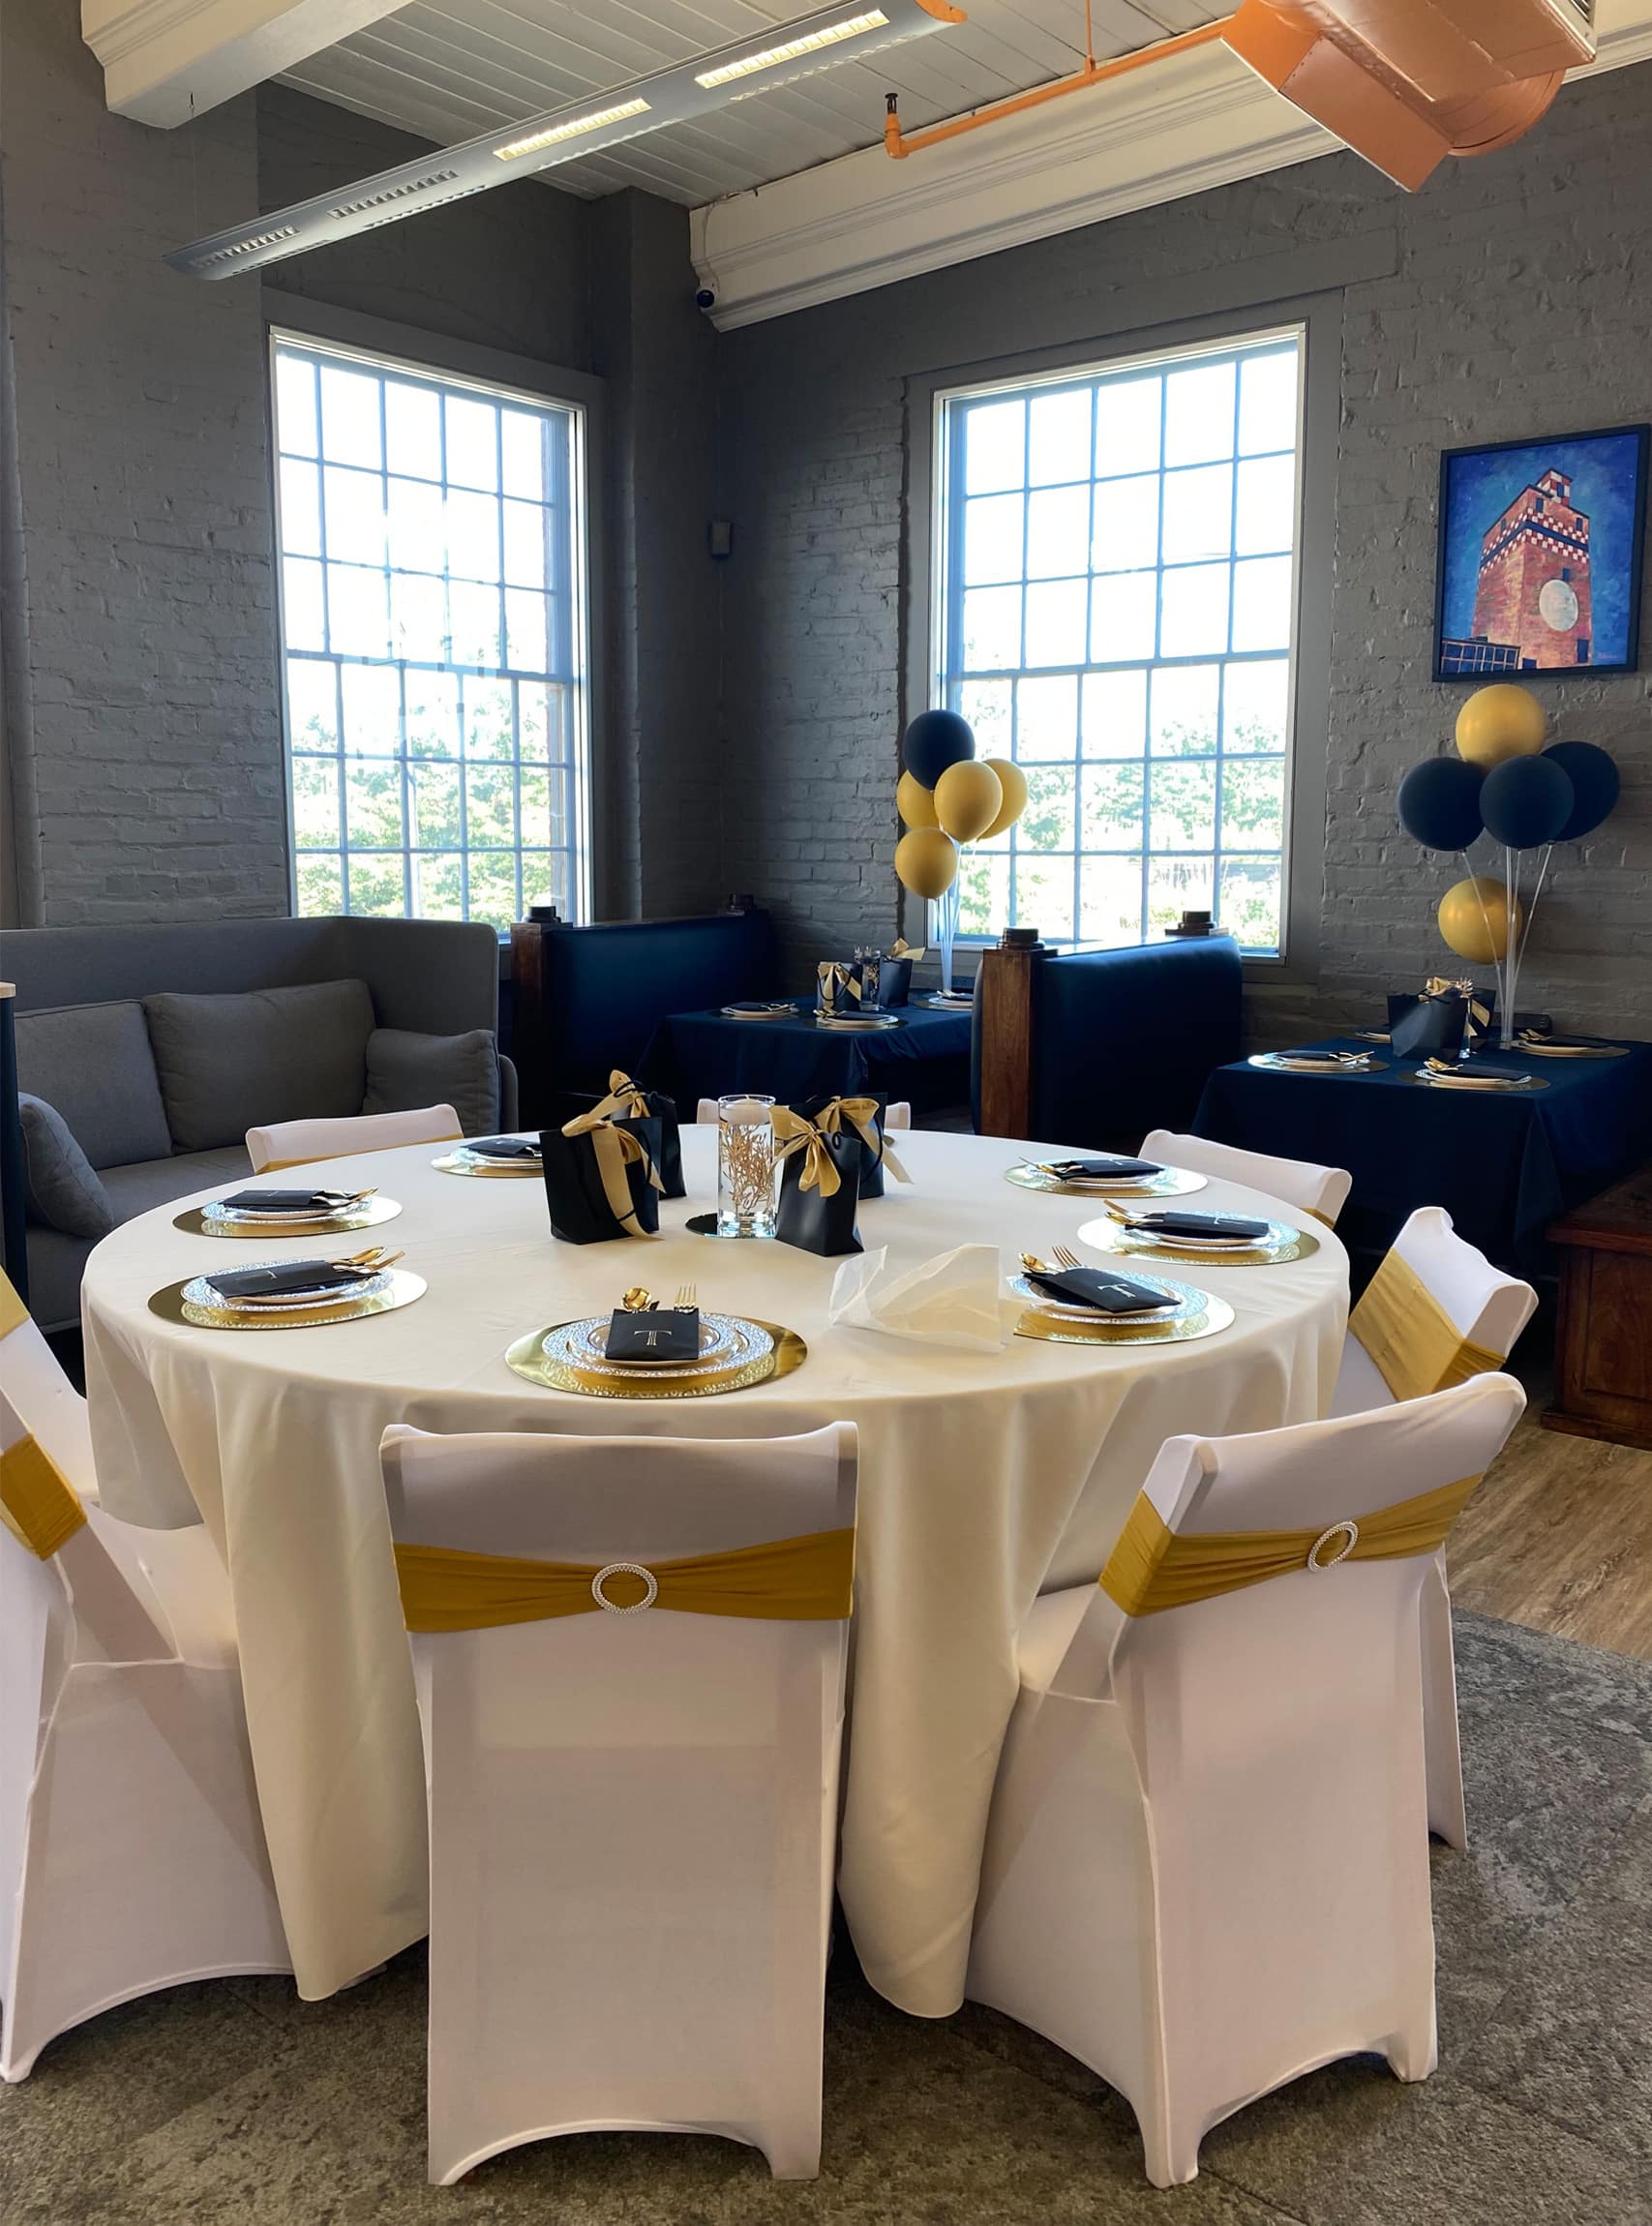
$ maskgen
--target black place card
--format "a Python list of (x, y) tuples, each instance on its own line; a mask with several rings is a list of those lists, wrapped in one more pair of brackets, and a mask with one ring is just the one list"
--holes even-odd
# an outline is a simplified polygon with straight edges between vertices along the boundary
[(605, 1349), (609, 1361), (676, 1362), (697, 1359), (701, 1348), (699, 1309), (695, 1308), (639, 1310), (616, 1309), (611, 1319)]
[(1137, 1158), (1111, 1157), (1056, 1160), (1045, 1163), (1048, 1172), (1064, 1179), (1096, 1181), (1156, 1176), (1163, 1171), (1159, 1164)]
[(332, 1212), (354, 1201), (353, 1194), (332, 1190), (273, 1189), (245, 1189), (217, 1201), (222, 1209), (238, 1214), (292, 1214)]
[(343, 1285), (371, 1280), (379, 1271), (357, 1268), (321, 1260), (306, 1260), (274, 1266), (217, 1271), (202, 1278), (222, 1298), (231, 1301), (253, 1297), (296, 1296), (336, 1289)]
[(1132, 1218), (1130, 1226), (1143, 1232), (1191, 1238), (1206, 1237), (1232, 1240), (1259, 1241), (1269, 1236), (1270, 1222), (1233, 1216), (1186, 1211), (1169, 1210)]

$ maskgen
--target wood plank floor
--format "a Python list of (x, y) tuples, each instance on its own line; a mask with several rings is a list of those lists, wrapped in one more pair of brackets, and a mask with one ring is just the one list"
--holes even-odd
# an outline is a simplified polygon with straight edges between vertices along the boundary
[(1652, 1454), (1542, 1429), (1537, 1421), (1547, 1387), (1534, 1384), (1529, 1411), (1455, 1528), (1448, 1553), (1453, 1599), (1466, 1609), (1652, 1662)]

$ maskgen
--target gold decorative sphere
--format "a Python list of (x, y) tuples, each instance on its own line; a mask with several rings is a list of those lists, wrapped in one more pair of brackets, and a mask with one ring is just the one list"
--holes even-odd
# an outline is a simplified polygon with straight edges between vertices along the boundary
[(923, 899), (938, 899), (950, 887), (958, 869), (958, 853), (951, 839), (937, 828), (913, 830), (902, 836), (895, 847), (894, 861), (898, 878), (908, 890)]
[(896, 804), (899, 817), (906, 827), (913, 829), (935, 828), (938, 825), (934, 794), (922, 785), (911, 771), (900, 774), (896, 792)]
[[(1490, 964), (1505, 957), (1510, 942), (1511, 919), (1505, 884), (1496, 878), (1485, 876), (1466, 879), (1451, 887), (1440, 901), (1436, 917), (1442, 937), (1453, 951), (1472, 964)], [(1518, 937), (1523, 923), (1523, 910), (1517, 896), (1512, 917), (1514, 935)]]
[(957, 842), (972, 842), (980, 837), (996, 819), (1003, 805), (1004, 792), (997, 773), (983, 760), (960, 760), (944, 770), (936, 784), (934, 796), (937, 818), (942, 828)]
[(990, 757), (979, 762), (991, 767), (999, 779), (1003, 795), (1002, 806), (997, 816), (978, 839), (991, 840), (1020, 819), (1025, 809), (1028, 798), (1028, 784), (1025, 774), (1011, 760)]
[(1480, 687), (1464, 702), (1457, 721), (1455, 737), (1457, 751), (1465, 761), (1487, 770), (1509, 758), (1541, 752), (1547, 729), (1547, 717), (1539, 702), (1527, 687), (1509, 681)]

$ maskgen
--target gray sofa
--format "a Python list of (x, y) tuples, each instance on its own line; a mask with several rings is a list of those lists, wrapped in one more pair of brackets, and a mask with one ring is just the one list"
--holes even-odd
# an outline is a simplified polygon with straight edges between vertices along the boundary
[(516, 1125), (515, 1071), (496, 1050), (499, 942), (486, 924), (338, 917), (122, 928), (17, 930), (0, 937), (0, 973), (15, 984), (16, 1070), (28, 1177), (27, 1268), (31, 1312), (48, 1331), (77, 1322), (81, 1268), (99, 1235), (110, 1225), (221, 1180), (230, 1184), (247, 1177), (246, 1128), (288, 1119), (333, 1117), (453, 1102), (467, 1135)]

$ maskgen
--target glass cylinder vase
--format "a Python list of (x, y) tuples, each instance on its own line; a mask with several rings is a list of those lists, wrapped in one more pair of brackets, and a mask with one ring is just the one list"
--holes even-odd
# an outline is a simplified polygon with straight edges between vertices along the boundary
[(772, 1119), (775, 1101), (771, 1095), (746, 1094), (718, 1098), (718, 1195), (717, 1235), (730, 1238), (772, 1238), (775, 1226), (775, 1156)]

